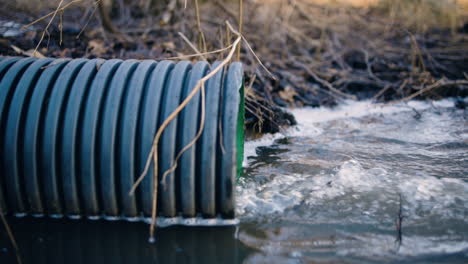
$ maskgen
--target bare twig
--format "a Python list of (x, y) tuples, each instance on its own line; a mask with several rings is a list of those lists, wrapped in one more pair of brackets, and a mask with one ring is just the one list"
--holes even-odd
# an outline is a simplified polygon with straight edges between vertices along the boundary
[[(178, 60), (195, 57), (203, 56), (207, 55), (220, 53), (230, 49), (232, 46), (232, 44), (229, 44), (227, 47), (220, 49), (208, 52), (198, 53), (186, 55), (178, 56), (174, 57), (162, 58), (158, 60), (177, 60)], [(157, 60), (159, 59), (155, 59)]]
[(394, 104), (409, 100), (435, 89), (459, 85), (468, 85), (468, 81), (463, 80), (453, 81), (448, 81), (440, 80), (435, 83), (420, 90), (404, 98), (386, 103), (385, 106)]
[[(232, 58), (237, 46), (241, 40), (240, 35), (234, 42), (230, 51), (227, 57), (215, 68), (211, 72), (201, 79), (200, 79), (196, 85), (190, 93), (184, 100), (164, 121), (158, 129), (154, 138), (153, 144), (144, 169), (142, 173), (135, 183), (130, 191), (130, 194), (133, 195), (136, 189), (148, 172), (152, 160), (153, 162), (153, 178), (154, 176), (153, 194), (152, 219), (150, 229), (150, 242), (154, 242), (154, 230), (156, 223), (157, 201), (158, 175), (158, 162), (159, 156), (157, 151), (159, 143), (160, 138), (165, 129), (186, 106), (200, 89), (203, 89), (205, 83), (208, 80), (224, 67), (225, 65), (229, 63)], [(189, 148), (184, 148), (185, 150)]]
[(175, 159), (174, 160), (172, 167), (164, 172), (161, 178), (161, 182), (164, 184), (166, 176), (171, 173), (176, 169), (178, 165), (178, 161), (184, 152), (185, 152), (193, 146), (202, 134), (205, 122), (205, 87), (204, 83), (202, 84), (201, 85), (201, 117), (199, 129), (195, 137), (177, 154)]
[[(242, 34), (243, 20), (243, 0), (239, 0), (239, 20), (238, 24), (239, 30), (239, 34)], [(240, 61), (240, 57), (241, 45), (239, 45), (237, 51), (237, 61)]]
[(35, 51), (25, 51), (14, 45), (10, 45), (10, 46), (16, 53), (27, 56), (31, 57), (40, 58), (46, 58), (45, 56), (38, 51), (34, 52)]
[(101, 0), (98, 0), (93, 3), (94, 6), (92, 11), (91, 12), (91, 13), (87, 19), (86, 23), (84, 25), (81, 29), (79, 33), (76, 37), (76, 39), (79, 39), (81, 35), (84, 31), (88, 25), (91, 20), (91, 19), (94, 15), (97, 9), (99, 2), (101, 2)]
[(391, 86), (393, 85), (388, 85), (386, 86), (379, 91), (378, 93), (373, 96), (371, 100), (373, 101), (376, 100), (388, 90), (393, 87)]
[(256, 59), (257, 61), (262, 67), (270, 76), (272, 78), (275, 80), (279, 79), (271, 72), (270, 72), (253, 50), (250, 45), (248, 41), (246, 39), (241, 33), (237, 31), (232, 27), (228, 21), (226, 21), (226, 23), (231, 31), (242, 38), (242, 39), (250, 51)]
[[(45, 15), (42, 17), (20, 28), (22, 29), (20, 30), (24, 30), (41, 21), (51, 16), (55, 16), (57, 12), (60, 12), (64, 10), (70, 6), (76, 3), (83, 1), (84, 0), (74, 0), (72, 1), (60, 8), (55, 11), (48, 13), (50, 14)], [(61, 2), (63, 2), (62, 0)]]
[(61, 0), (58, 5), (58, 6), (56, 10), (53, 14), (52, 17), (47, 25), (43, 31), (43, 32), (39, 41), (36, 47), (33, 52), (33, 57), (34, 57), (45, 36), (45, 35), (48, 30), (48, 29), (53, 21), (55, 17), (59, 11), (63, 11), (65, 9), (61, 9), (61, 5), (63, 4), (63, 0)]
[(60, 33), (60, 37), (59, 44), (61, 47), (63, 40), (63, 15), (64, 11), (60, 11), (59, 21), (59, 25), (58, 25)]
[(0, 211), (0, 217), (3, 223), (5, 229), (7, 233), (11, 243), (15, 251), (17, 260), (17, 263), (20, 264), (22, 263), (22, 261), (20, 253), (19, 248), (16, 241), (12, 231), (3, 213), (3, 212)]
[(345, 98), (356, 100), (357, 99), (356, 96), (347, 94), (337, 89), (331, 84), (327, 81), (321, 78), (313, 71), (308, 66), (298, 62), (297, 64), (300, 66), (318, 82), (329, 89), (331, 91)]
[(197, 28), (199, 32), (199, 45), (202, 49), (204, 53), (205, 51), (206, 53), (207, 49), (205, 37), (201, 26), (200, 18), (200, 14), (198, 0), (194, 0), (195, 4), (196, 19), (197, 23)]
[(198, 56), (203, 60), (206, 62), (208, 61), (206, 59), (197, 48), (193, 44), (182, 32), (178, 32), (179, 36), (195, 51), (197, 56)]

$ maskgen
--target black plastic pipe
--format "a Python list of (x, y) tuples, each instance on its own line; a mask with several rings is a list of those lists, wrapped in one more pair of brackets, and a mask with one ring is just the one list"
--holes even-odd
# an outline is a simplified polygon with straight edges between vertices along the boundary
[[(203, 61), (193, 65), (189, 62), (119, 60), (83, 59), (44, 59), (0, 57), (0, 213), (23, 214), (60, 216), (136, 220), (151, 216), (153, 197), (153, 165), (134, 195), (129, 195), (129, 191), (143, 170), (156, 132), (162, 123), (194, 89), (199, 80), (208, 74), (213, 68)], [(232, 63), (229, 67), (218, 72), (205, 85), (205, 123), (203, 133), (196, 143), (181, 156), (176, 170), (162, 178), (163, 173), (174, 165), (176, 155), (198, 134), (201, 118), (201, 93), (197, 92), (195, 96), (185, 108), (169, 125), (163, 133), (159, 144), (158, 217), (162, 224), (223, 224), (222, 219), (234, 219), (234, 187), (242, 161), (243, 127), (243, 74), (241, 63)]]

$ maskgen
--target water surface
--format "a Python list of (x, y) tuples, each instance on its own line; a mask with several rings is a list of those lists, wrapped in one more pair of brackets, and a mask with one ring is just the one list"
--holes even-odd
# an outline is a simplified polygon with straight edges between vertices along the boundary
[[(237, 188), (237, 212), (241, 223), (238, 227), (198, 228), (172, 227), (157, 230), (157, 244), (147, 244), (147, 225), (142, 223), (91, 221), (71, 221), (29, 218), (10, 219), (25, 263), (193, 263), (442, 263), (468, 263), (468, 111), (456, 109), (451, 99), (431, 103), (415, 102), (384, 107), (365, 102), (348, 102), (334, 109), (321, 108), (292, 110), (300, 125), (277, 134), (246, 142), (245, 169)], [(3, 233), (0, 242), (0, 263), (15, 262), (15, 255)]]
[(259, 251), (247, 257), (247, 263), (298, 263), (319, 262), (372, 263), (393, 262), (424, 263), (466, 263), (468, 259), (468, 139), (467, 112), (454, 108), (451, 99), (432, 103), (412, 102), (395, 106), (381, 107), (365, 102), (350, 102), (335, 109), (301, 109), (293, 111), (300, 125), (283, 133), (247, 143), (246, 173), (238, 187), (238, 212), (243, 223), (238, 239)]

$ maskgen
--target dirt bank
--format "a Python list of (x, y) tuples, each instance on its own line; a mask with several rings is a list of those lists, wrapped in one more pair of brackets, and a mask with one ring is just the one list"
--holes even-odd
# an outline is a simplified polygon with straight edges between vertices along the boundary
[[(280, 126), (295, 123), (291, 116), (281, 111), (281, 107), (333, 105), (345, 99), (372, 99), (382, 102), (388, 102), (410, 98), (439, 98), (449, 96), (466, 96), (468, 85), (468, 26), (465, 11), (452, 0), (442, 7), (430, 0), (409, 1), (405, 0), (392, 1), (392, 6), (385, 1), (359, 8), (347, 5), (323, 5), (307, 0), (288, 1), (270, 0), (243, 1), (243, 22), (242, 32), (255, 54), (243, 43), (240, 58), (246, 69), (246, 123), (248, 127), (260, 132), (277, 132)], [(199, 26), (193, 1), (188, 1), (185, 9), (183, 3), (171, 1), (167, 4), (151, 5), (122, 2), (123, 6), (116, 5), (107, 7), (112, 26), (119, 32), (109, 33), (101, 25), (102, 18), (93, 2), (83, 1), (69, 6), (62, 12), (58, 12), (37, 49), (42, 55), (52, 57), (63, 57), (157, 59), (193, 54), (194, 50), (180, 37), (179, 31), (202, 52), (226, 48), (236, 37), (226, 28), (225, 20), (235, 26), (239, 24), (238, 2), (211, 0), (201, 4), (199, 14)], [(39, 43), (51, 16), (22, 31), (21, 27), (54, 10), (52, 7), (42, 7), (41, 12), (24, 6), (12, 4), (7, 3), (0, 13), (0, 55), (29, 56)], [(223, 58), (225, 51), (204, 56), (210, 61)], [(273, 76), (260, 66), (256, 56), (260, 58)], [(5, 34), (6, 29), (11, 29), (10, 34)]]

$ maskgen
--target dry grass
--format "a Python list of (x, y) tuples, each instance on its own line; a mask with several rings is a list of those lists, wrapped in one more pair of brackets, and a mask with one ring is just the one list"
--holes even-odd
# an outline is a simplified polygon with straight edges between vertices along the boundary
[[(8, 10), (15, 10), (22, 11), (26, 12), (30, 14), (39, 14), (56, 9), (60, 2), (60, 0), (2, 0), (3, 8), (8, 8)], [(83, 0), (83, 2), (75, 6), (83, 9), (87, 7), (91, 2), (91, 0)], [(66, 4), (72, 0), (68, 0), (63, 2)]]
[(445, 27), (454, 30), (463, 23), (463, 16), (466, 15), (466, 11), (462, 7), (463, 2), (458, 2), (454, 0), (381, 0), (376, 6), (376, 8), (385, 15), (389, 17), (392, 23), (400, 23), (404, 25), (408, 28), (413, 29), (419, 32), (425, 32), (433, 28)]
[[(151, 39), (151, 31), (165, 31), (167, 36), (157, 35), (153, 40), (155, 44), (146, 48), (152, 50), (161, 46), (170, 47), (168, 52), (155, 56), (149, 51), (120, 51), (118, 56), (122, 58), (139, 58), (181, 57), (194, 49), (186, 43), (197, 43), (197, 49), (203, 52), (208, 61), (223, 58), (223, 54), (215, 54), (208, 51), (225, 49), (234, 40), (225, 26), (226, 19), (234, 25), (243, 25), (242, 32), (252, 44), (252, 48), (244, 46), (237, 58), (243, 61), (248, 76), (255, 79), (251, 87), (258, 96), (246, 98), (249, 107), (248, 112), (254, 116), (272, 120), (259, 105), (314, 105), (308, 97), (315, 96), (320, 104), (351, 97), (349, 87), (362, 86), (371, 86), (379, 88), (378, 98), (386, 98), (389, 93), (398, 89), (402, 98), (435, 83), (443, 77), (460, 79), (460, 66), (466, 57), (466, 38), (456, 32), (466, 21), (468, 0), (249, 0), (244, 3), (243, 16), (239, 14), (239, 0), (205, 0), (186, 1), (187, 9), (182, 1), (174, 8), (162, 5), (155, 13), (144, 12), (144, 17), (137, 20), (119, 17), (112, 22), (129, 37), (123, 41), (138, 43)], [(94, 28), (89, 38), (101, 39), (110, 46), (122, 42), (102, 33)], [(249, 49), (254, 49), (280, 79), (274, 78), (259, 66), (256, 59)], [(41, 6), (49, 5), (51, 12), (57, 5), (58, 1), (31, 1), (20, 0), (19, 5)], [(141, 7), (146, 1), (135, 1), (129, 8)], [(84, 56), (92, 55), (107, 58), (105, 53), (92, 54), (92, 50)], [(83, 0), (83, 4), (91, 4), (93, 0)], [(239, 24), (242, 16), (245, 21)], [(113, 51), (106, 55), (114, 56)], [(401, 67), (395, 64), (408, 64)], [(186, 36), (181, 42), (180, 36)]]
[[(278, 0), (264, 0), (250, 3), (245, 12), (245, 34), (252, 42), (255, 50), (273, 72), (280, 75), (281, 82), (272, 81), (258, 69), (250, 56), (244, 56), (243, 61), (248, 72), (255, 76), (254, 89), (267, 104), (274, 104), (281, 100), (286, 103), (299, 106), (308, 104), (307, 99), (301, 100), (311, 94), (319, 97), (324, 93), (338, 99), (350, 97), (345, 92), (352, 87), (369, 87), (369, 90), (377, 89), (378, 99), (387, 98), (397, 90), (402, 98), (424, 91), (431, 93), (433, 89), (425, 90), (445, 78), (464, 78), (461, 65), (466, 58), (466, 38), (456, 32), (467, 20), (464, 12), (460, 5), (451, 0), (392, 0), (370, 1), (328, 1), (300, 0), (287, 2)], [(235, 2), (220, 3), (215, 1), (234, 22), (236, 6)], [(217, 6), (205, 5), (201, 13), (208, 14), (219, 13)], [(247, 111), (256, 116), (263, 114), (250, 104)], [(216, 19), (210, 19), (205, 16), (201, 20), (219, 23)], [(450, 59), (459, 56), (455, 65), (450, 65)], [(258, 97), (252, 97), (247, 103), (258, 102)], [(357, 60), (362, 66), (354, 66), (352, 60)], [(356, 9), (356, 5), (366, 7)], [(212, 35), (209, 39), (217, 37)]]
[[(344, 8), (354, 8), (358, 7), (361, 9), (370, 10), (378, 13), (381, 18), (389, 18), (395, 23), (403, 24), (407, 27), (416, 29), (423, 32), (435, 27), (457, 27), (463, 22), (463, 18), (468, 14), (468, 0), (304, 0), (302, 1), (293, 1), (293, 3), (297, 3), (301, 2), (307, 4), (313, 4), (335, 9)], [(284, 1), (278, 0), (261, 0), (256, 2), (259, 4), (266, 4), (268, 11), (268, 6), (285, 6)]]

